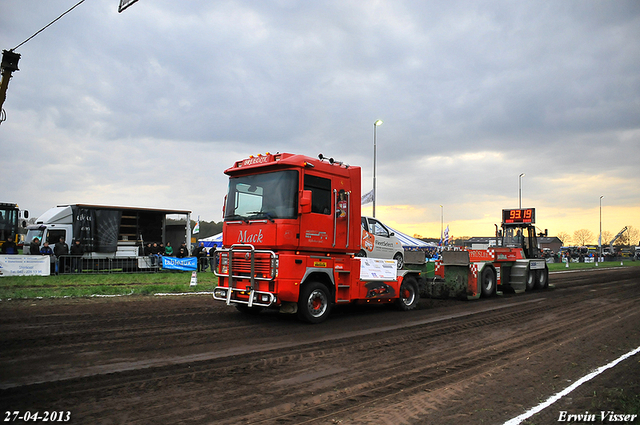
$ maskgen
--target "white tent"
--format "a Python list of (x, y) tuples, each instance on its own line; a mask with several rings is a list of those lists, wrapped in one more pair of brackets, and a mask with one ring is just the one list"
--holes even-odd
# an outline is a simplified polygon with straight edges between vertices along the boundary
[(437, 245), (433, 243), (424, 242), (424, 241), (411, 237), (387, 226), (389, 230), (393, 232), (400, 242), (405, 250), (411, 250), (433, 248), (437, 247)]
[(211, 248), (213, 247), (218, 248), (222, 247), (222, 243), (223, 235), (224, 234), (220, 233), (206, 238), (198, 239), (198, 245), (202, 242), (203, 242), (205, 247), (207, 248)]
[[(388, 227), (390, 231), (392, 231), (400, 241), (404, 249), (414, 250), (419, 249), (434, 248), (438, 246), (433, 243), (428, 243), (418, 239), (409, 236), (389, 227)], [(218, 248), (222, 247), (223, 233), (218, 234), (206, 238), (198, 239), (198, 244), (203, 241), (205, 248), (210, 248), (214, 247)]]

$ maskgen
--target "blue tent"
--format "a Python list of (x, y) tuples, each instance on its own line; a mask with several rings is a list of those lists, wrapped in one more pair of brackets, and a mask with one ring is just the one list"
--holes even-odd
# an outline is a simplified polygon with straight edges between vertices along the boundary
[(219, 234), (211, 236), (207, 238), (199, 239), (198, 241), (198, 245), (202, 242), (206, 248), (211, 248), (213, 247), (218, 248), (222, 248), (222, 243), (223, 235), (224, 234), (220, 233)]

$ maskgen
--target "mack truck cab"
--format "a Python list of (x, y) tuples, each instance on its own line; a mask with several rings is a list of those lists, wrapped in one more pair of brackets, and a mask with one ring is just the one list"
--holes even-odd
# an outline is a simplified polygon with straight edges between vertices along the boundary
[(302, 320), (315, 323), (325, 320), (333, 305), (354, 302), (396, 303), (403, 310), (416, 308), (418, 297), (418, 272), (398, 269), (397, 260), (356, 256), (361, 251), (362, 223), (360, 200), (361, 169), (321, 155), (317, 158), (287, 153), (267, 154), (239, 160), (224, 172), (230, 177), (224, 207), (223, 248), (216, 251), (219, 285), (214, 291), (213, 298), (235, 306), (240, 311), (255, 313), (264, 308), (277, 308), (283, 313), (297, 313)]

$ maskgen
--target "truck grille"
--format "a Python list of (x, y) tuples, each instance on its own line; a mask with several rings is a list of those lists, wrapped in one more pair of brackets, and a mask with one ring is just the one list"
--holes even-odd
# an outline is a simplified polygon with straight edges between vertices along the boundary
[(263, 250), (256, 250), (250, 245), (235, 245), (228, 249), (217, 250), (216, 253), (219, 266), (216, 273), (219, 276), (227, 277), (231, 276), (234, 279), (242, 279), (271, 280), (275, 278), (276, 272), (276, 255), (273, 251)]

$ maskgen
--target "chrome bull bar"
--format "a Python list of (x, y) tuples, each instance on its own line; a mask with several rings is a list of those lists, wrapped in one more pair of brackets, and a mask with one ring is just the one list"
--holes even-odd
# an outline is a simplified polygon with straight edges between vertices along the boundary
[[(273, 293), (256, 289), (256, 281), (269, 281), (275, 278), (277, 261), (275, 252), (268, 250), (256, 250), (252, 244), (234, 244), (228, 249), (216, 250), (219, 263), (226, 261), (227, 273), (215, 271), (218, 277), (227, 277), (228, 287), (217, 287), (214, 291), (213, 299), (225, 301), (227, 305), (234, 304), (246, 304), (250, 307), (255, 306), (268, 307), (276, 302), (276, 297)], [(234, 282), (241, 280), (249, 280), (249, 285), (243, 289), (234, 286)], [(233, 297), (234, 292), (248, 296), (248, 300)]]
[[(213, 297), (216, 300), (225, 301), (227, 305), (236, 304), (245, 304), (249, 307), (257, 306), (264, 307), (269, 307), (275, 303), (277, 298), (273, 293), (252, 289), (248, 291), (238, 288), (218, 287), (214, 290)], [(234, 292), (245, 294), (248, 294), (248, 300), (239, 299), (232, 296)]]

